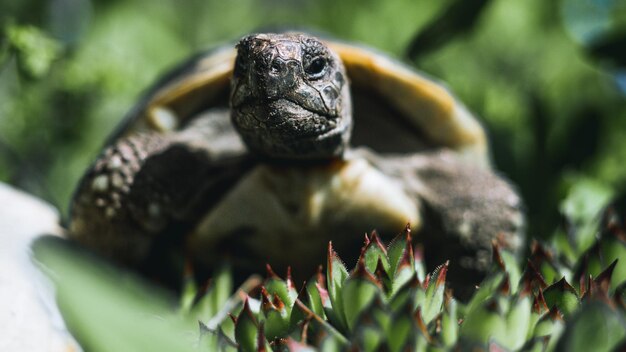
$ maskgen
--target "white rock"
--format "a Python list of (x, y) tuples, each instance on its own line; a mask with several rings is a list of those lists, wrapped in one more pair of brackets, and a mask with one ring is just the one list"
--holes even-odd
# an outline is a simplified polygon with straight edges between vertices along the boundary
[(55, 208), (29, 195), (0, 182), (0, 351), (77, 351), (81, 349), (67, 331), (55, 303), (53, 290), (42, 273), (35, 267), (30, 258), (30, 243), (39, 236), (45, 234), (61, 235), (62, 231), (59, 226), (59, 215)]

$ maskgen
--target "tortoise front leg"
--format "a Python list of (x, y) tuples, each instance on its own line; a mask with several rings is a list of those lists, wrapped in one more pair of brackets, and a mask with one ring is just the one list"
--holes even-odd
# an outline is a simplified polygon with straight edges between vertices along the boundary
[(225, 191), (245, 173), (245, 168), (249, 167), (242, 145), (222, 140), (231, 137), (235, 131), (218, 129), (228, 120), (228, 114), (224, 111), (205, 115), (184, 130), (167, 134), (153, 132), (136, 135), (122, 139), (106, 149), (83, 178), (72, 203), (69, 227), (69, 237), (105, 256), (125, 265), (141, 269), (151, 263), (156, 251), (161, 251), (167, 247), (176, 247), (183, 243), (185, 235), (200, 216), (218, 201)]
[(524, 220), (522, 201), (512, 185), (492, 171), (463, 161), (453, 152), (446, 150), (399, 157), (377, 158), (373, 162), (385, 173), (401, 180), (408, 191), (421, 200), (423, 225), (417, 237), (424, 246), (426, 260), (430, 267), (450, 260), (450, 280), (457, 293), (463, 296), (470, 292), (487, 271), (491, 262), (491, 249), (493, 239), (501, 246), (519, 254), (524, 244)]

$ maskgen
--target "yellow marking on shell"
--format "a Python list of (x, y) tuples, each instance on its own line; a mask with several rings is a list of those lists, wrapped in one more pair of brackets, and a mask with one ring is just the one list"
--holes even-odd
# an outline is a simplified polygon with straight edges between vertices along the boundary
[(154, 126), (158, 131), (163, 132), (172, 131), (176, 130), (179, 124), (178, 117), (172, 110), (163, 106), (155, 106), (147, 112), (147, 117), (153, 127)]
[(183, 119), (187, 117), (188, 113), (195, 108), (189, 101), (189, 97), (196, 95), (206, 98), (209, 98), (218, 94), (228, 87), (233, 70), (236, 51), (233, 47), (229, 47), (216, 51), (197, 63), (196, 67), (193, 68), (193, 73), (185, 76), (181, 79), (165, 86), (157, 92), (147, 104), (145, 111), (147, 115), (149, 123), (151, 127), (161, 131), (172, 123), (163, 124), (159, 119), (159, 114), (165, 111), (178, 119)]
[(370, 88), (385, 98), (410, 118), (412, 123), (422, 131), (433, 141), (440, 145), (449, 147), (471, 158), (475, 162), (488, 166), (488, 161), (486, 137), (484, 130), (478, 121), (442, 86), (395, 61), (382, 55), (375, 54), (370, 50), (343, 43), (332, 42), (326, 44), (338, 54), (345, 64), (348, 75), (354, 85)]

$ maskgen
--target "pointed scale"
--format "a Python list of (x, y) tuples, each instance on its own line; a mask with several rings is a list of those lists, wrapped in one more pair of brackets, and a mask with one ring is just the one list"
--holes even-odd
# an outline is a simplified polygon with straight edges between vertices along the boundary
[(524, 271), (520, 280), (520, 287), (527, 290), (529, 289), (533, 291), (539, 289), (544, 289), (548, 286), (540, 272), (536, 268), (534, 264), (528, 259), (526, 267)]

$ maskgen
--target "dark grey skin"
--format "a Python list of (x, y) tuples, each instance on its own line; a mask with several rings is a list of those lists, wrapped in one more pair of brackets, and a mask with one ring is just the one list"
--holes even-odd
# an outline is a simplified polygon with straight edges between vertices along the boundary
[[(364, 147), (355, 148), (350, 145), (353, 122), (349, 82), (341, 60), (316, 38), (300, 34), (259, 34), (246, 37), (239, 42), (230, 95), (230, 108), (214, 108), (199, 114), (179, 130), (167, 133), (148, 132), (121, 139), (106, 149), (81, 181), (73, 203), (69, 232), (70, 237), (116, 261), (143, 271), (162, 273), (173, 248), (193, 254), (199, 262), (213, 264), (229, 257), (243, 272), (263, 269), (264, 262), (294, 265), (294, 272), (299, 279), (309, 277), (324, 258), (326, 242), (332, 240), (342, 257), (351, 265), (362, 240), (363, 229), (346, 223), (332, 224), (333, 228), (308, 233), (304, 223), (301, 234), (291, 234), (292, 240), (304, 243), (300, 247), (283, 243), (265, 242), (267, 247), (246, 246), (246, 236), (255, 236), (254, 229), (242, 228), (204, 251), (186, 246), (188, 236), (205, 215), (217, 208), (222, 200), (256, 168), (263, 165), (304, 172), (343, 165), (349, 158), (362, 158), (383, 174), (389, 182), (397, 183), (408, 197), (416, 200), (423, 225), (416, 237), (424, 244), (427, 263), (432, 266), (451, 260), (450, 277), (454, 288), (462, 295), (467, 295), (489, 267), (492, 240), (517, 252), (523, 243), (523, 218), (520, 199), (510, 184), (491, 171), (461, 161), (453, 151), (442, 149), (381, 154)], [(369, 223), (364, 216), (363, 226), (382, 227), (380, 232), (389, 237), (402, 230)], [(356, 124), (367, 123), (364, 117), (356, 116)], [(286, 186), (279, 191), (288, 194), (293, 191)]]

